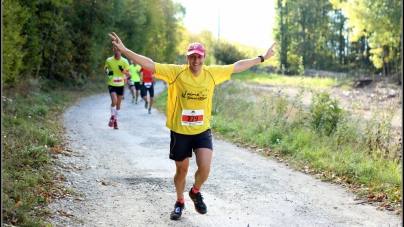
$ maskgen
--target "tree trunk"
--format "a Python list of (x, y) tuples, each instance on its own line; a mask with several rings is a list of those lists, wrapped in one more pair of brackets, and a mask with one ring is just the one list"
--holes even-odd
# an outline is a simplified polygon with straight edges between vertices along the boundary
[(57, 45), (55, 45), (53, 54), (51, 63), (49, 71), (49, 79), (54, 79), (53, 75), (54, 73), (55, 62), (57, 51)]

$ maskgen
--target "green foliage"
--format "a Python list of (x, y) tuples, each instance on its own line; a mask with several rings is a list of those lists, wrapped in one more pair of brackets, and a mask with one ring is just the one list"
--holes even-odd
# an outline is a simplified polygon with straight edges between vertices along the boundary
[(2, 23), (2, 35), (3, 33), (2, 42), (2, 82), (3, 86), (7, 86), (15, 84), (18, 80), (20, 72), (23, 66), (23, 57), (25, 56), (26, 52), (21, 45), (26, 41), (26, 36), (21, 34), (23, 27), (24, 23), (28, 20), (29, 16), (28, 10), (23, 8), (18, 1), (2, 1), (2, 10), (3, 14)]
[(246, 82), (255, 84), (258, 83), (264, 85), (284, 85), (297, 86), (301, 85), (308, 86), (313, 86), (317, 88), (323, 88), (335, 86), (339, 86), (341, 84), (352, 84), (352, 78), (342, 78), (336, 81), (334, 78), (330, 78), (324, 77), (326, 78), (316, 77), (304, 77), (304, 78), (297, 76), (286, 76), (277, 74), (257, 73), (251, 73), (251, 71), (244, 71), (246, 72), (237, 73), (232, 75), (232, 79), (241, 79)]
[(382, 72), (386, 75), (395, 73), (399, 74), (402, 69), (401, 63), (402, 59), (402, 34), (401, 30), (402, 24), (402, 1), (396, 0), (386, 2), (381, 0), (363, 0), (341, 1), (337, 0), (323, 1), (304, 0), (300, 1), (285, 1), (277, 0), (276, 23), (273, 30), (274, 38), (280, 43), (277, 47), (278, 54), (275, 56), (279, 62), (279, 68), (282, 64), (290, 73), (297, 74), (297, 56), (302, 56), (304, 68), (308, 69), (312, 68), (333, 71), (349, 72), (353, 75), (358, 74), (373, 74)]
[(167, 110), (167, 104), (168, 90), (166, 87), (162, 92), (158, 93), (160, 94), (154, 98), (154, 107), (158, 108), (159, 110), (165, 114), (166, 114)]
[(214, 49), (214, 56), (216, 60), (217, 60), (219, 64), (232, 64), (239, 60), (247, 58), (245, 51), (239, 49), (234, 45), (223, 40), (220, 40), (215, 44)]
[(13, 86), (22, 78), (46, 79), (67, 82), (74, 80), (76, 85), (84, 86), (89, 81), (99, 80), (103, 78), (101, 74), (106, 58), (112, 55), (110, 42), (111, 41), (107, 34), (115, 31), (128, 46), (139, 53), (150, 57), (157, 61), (174, 61), (177, 55), (176, 48), (181, 38), (179, 31), (183, 14), (185, 10), (181, 5), (170, 0), (155, 0), (151, 1), (141, 0), (113, 0), (109, 1), (71, 0), (32, 1), (24, 0), (18, 1), (4, 0), (5, 13), (3, 19), (5, 35), (4, 44), (4, 60), (3, 68), (7, 74), (2, 75), (2, 81), (4, 86)]
[[(38, 94), (32, 93), (25, 97), (15, 95), (3, 100), (3, 108), (2, 112), (4, 128), (3, 135), (3, 178), (2, 198), (3, 204), (3, 219), (4, 223), (12, 223), (19, 226), (45, 226), (40, 217), (35, 213), (41, 205), (46, 205), (47, 201), (47, 196), (51, 190), (50, 185), (53, 185), (53, 171), (49, 163), (50, 159), (49, 154), (48, 147), (52, 147), (61, 142), (56, 135), (62, 132), (62, 128), (57, 128), (51, 120), (50, 112), (46, 105), (53, 103), (45, 103), (60, 95), (50, 94), (49, 97), (41, 96), (42, 102), (38, 102)], [(38, 103), (30, 107), (31, 101)], [(52, 112), (52, 114), (60, 114), (60, 111)]]
[(378, 158), (399, 158), (402, 152), (401, 147), (401, 143), (395, 143), (395, 138), (400, 137), (400, 134), (397, 135), (392, 128), (392, 124), (391, 123), (394, 116), (394, 112), (397, 111), (396, 107), (400, 105), (397, 103), (401, 101), (397, 100), (394, 102), (390, 103), (390, 107), (388, 111), (377, 109), (374, 113), (375, 118), (373, 118), (367, 122), (364, 128), (364, 143), (366, 147), (369, 151), (369, 155)]
[(288, 53), (288, 65), (290, 65), (288, 71), (293, 74), (299, 74), (299, 69), (301, 65), (302, 65), (301, 60), (302, 57), (300, 57), (296, 54)]
[(349, 37), (351, 41), (357, 41), (362, 37), (366, 37), (370, 46), (371, 60), (376, 68), (387, 67), (383, 64), (391, 64), (393, 59), (398, 57), (402, 58), (395, 50), (402, 48), (402, 34), (401, 30), (402, 24), (402, 1), (398, 0), (387, 1), (377, 0), (353, 0), (348, 2), (332, 0), (331, 2), (336, 6), (342, 9), (348, 19), (346, 23), (351, 29), (350, 35)]
[(309, 113), (308, 117), (310, 125), (316, 130), (320, 132), (324, 132), (326, 135), (330, 135), (336, 128), (340, 120), (343, 116), (343, 111), (339, 105), (339, 100), (333, 99), (330, 96), (326, 91), (321, 92), (315, 91), (313, 93), (312, 101), (309, 108)]

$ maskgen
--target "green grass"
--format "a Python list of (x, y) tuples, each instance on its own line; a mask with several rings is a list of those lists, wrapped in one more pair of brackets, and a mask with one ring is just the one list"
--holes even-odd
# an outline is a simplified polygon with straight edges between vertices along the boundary
[(54, 171), (53, 165), (58, 165), (53, 158), (58, 149), (63, 149), (63, 129), (62, 116), (66, 109), (75, 103), (79, 99), (100, 92), (105, 92), (106, 86), (100, 83), (95, 85), (87, 84), (84, 91), (82, 85), (80, 88), (73, 86), (68, 87), (64, 84), (52, 82), (52, 89), (45, 84), (30, 86), (28, 81), (21, 81), (21, 86), (3, 90), (2, 105), (2, 182), (3, 223), (15, 226), (51, 226), (44, 221), (51, 213), (44, 208), (55, 196), (59, 196), (68, 190), (55, 182), (63, 177)]
[[(378, 204), (389, 209), (393, 208), (401, 215), (402, 179), (402, 167), (401, 156), (402, 144), (393, 135), (391, 127), (383, 117), (377, 114), (367, 123), (351, 115), (349, 111), (341, 109), (337, 100), (333, 100), (328, 93), (318, 91), (314, 85), (324, 86), (324, 82), (319, 84), (318, 79), (307, 78), (307, 86), (302, 86), (302, 93), (312, 92), (314, 99), (309, 109), (304, 109), (299, 106), (299, 95), (290, 98), (295, 102), (283, 98), (279, 98), (272, 94), (265, 96), (254, 96), (254, 91), (243, 85), (247, 82), (255, 81), (260, 83), (273, 77), (276, 82), (281, 81), (285, 84), (292, 84), (300, 82), (287, 76), (286, 80), (279, 76), (271, 75), (264, 77), (246, 72), (238, 77), (232, 76), (233, 79), (216, 87), (213, 100), (211, 124), (212, 130), (216, 136), (260, 152), (262, 155), (288, 162), (291, 167), (314, 175), (325, 181), (330, 181), (347, 186), (359, 196), (383, 195), (384, 200)], [(156, 98), (155, 107), (160, 109), (165, 113), (167, 94), (166, 90)]]
[(336, 86), (344, 88), (348, 88), (350, 83), (352, 85), (352, 79), (343, 77), (336, 79), (337, 78), (317, 77), (312, 77), (290, 76), (285, 76), (276, 74), (256, 73), (252, 73), (248, 70), (240, 73), (233, 74), (231, 79), (240, 79), (246, 82), (251, 83), (261, 84), (282, 85), (305, 85), (319, 88), (323, 88)]

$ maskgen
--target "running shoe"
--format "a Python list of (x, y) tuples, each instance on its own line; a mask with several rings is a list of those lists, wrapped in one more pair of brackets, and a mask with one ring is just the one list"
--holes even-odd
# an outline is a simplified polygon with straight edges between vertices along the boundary
[(136, 104), (138, 104), (138, 100), (136, 98), (135, 103)]
[(151, 108), (148, 109), (148, 114), (151, 114)]
[(135, 101), (135, 98), (132, 98), (132, 103), (136, 102)]
[(117, 129), (115, 130), (119, 129), (117, 122), (117, 120), (115, 118), (114, 125), (114, 129)]
[(207, 212), (207, 208), (204, 202), (203, 203), (203, 198), (200, 192), (199, 192), (196, 194), (192, 193), (192, 187), (190, 191), (189, 190), (189, 195), (191, 199), (194, 203), (195, 210), (200, 214), (206, 214)]
[(174, 208), (175, 209), (171, 212), (170, 217), (171, 220), (180, 220), (182, 216), (182, 212), (185, 208), (185, 205), (179, 202), (176, 202)]
[(149, 108), (148, 107), (148, 101), (146, 101), (145, 104), (145, 109)]
[(111, 127), (115, 126), (114, 125), (114, 117), (111, 117), (109, 121), (109, 122), (108, 126)]

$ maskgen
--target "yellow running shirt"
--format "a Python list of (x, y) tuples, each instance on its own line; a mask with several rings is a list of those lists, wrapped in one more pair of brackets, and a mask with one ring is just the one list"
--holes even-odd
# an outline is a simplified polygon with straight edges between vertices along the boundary
[(105, 68), (108, 68), (109, 71), (113, 71), (113, 75), (112, 76), (108, 81), (108, 85), (117, 87), (124, 86), (124, 73), (119, 69), (119, 65), (121, 65), (124, 69), (128, 71), (129, 69), (129, 65), (128, 60), (122, 57), (121, 58), (120, 60), (116, 60), (113, 55), (107, 59), (105, 63)]
[(138, 72), (140, 72), (141, 68), (141, 66), (137, 64), (135, 67), (132, 63), (129, 67), (129, 69), (131, 73), (131, 79), (129, 80), (136, 82), (140, 82), (140, 76)]
[(190, 70), (188, 65), (176, 65), (155, 63), (155, 69), (156, 71), (155, 78), (164, 80), (169, 84), (168, 88), (167, 111), (167, 115), (166, 126), (171, 130), (179, 134), (192, 135), (198, 134), (203, 132), (210, 128), (210, 121), (212, 106), (212, 99), (215, 86), (229, 79), (234, 69), (234, 65), (222, 65), (203, 66), (200, 75), (194, 77)]

